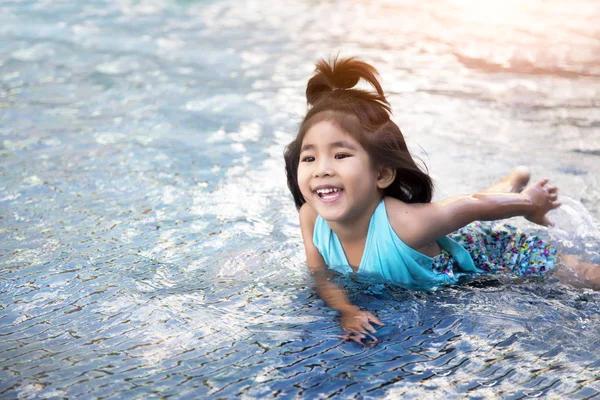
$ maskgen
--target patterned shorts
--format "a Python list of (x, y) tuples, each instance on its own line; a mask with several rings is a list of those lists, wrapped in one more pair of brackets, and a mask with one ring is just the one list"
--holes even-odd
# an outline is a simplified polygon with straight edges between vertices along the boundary
[[(490, 274), (507, 274), (515, 276), (538, 276), (543, 275), (555, 267), (557, 256), (557, 248), (545, 242), (538, 236), (529, 236), (517, 228), (509, 225), (495, 222), (486, 222), (476, 221), (448, 235), (452, 239), (469, 251), (476, 267)], [(433, 267), (435, 271), (452, 275), (460, 272), (458, 265), (447, 251), (442, 249), (442, 253), (434, 258)]]

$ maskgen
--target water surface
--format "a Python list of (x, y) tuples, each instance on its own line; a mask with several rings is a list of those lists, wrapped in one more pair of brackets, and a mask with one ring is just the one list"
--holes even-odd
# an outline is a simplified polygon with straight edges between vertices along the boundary
[(549, 176), (562, 188), (564, 207), (552, 215), (558, 227), (545, 232), (517, 219), (513, 223), (558, 241), (563, 248), (598, 260), (600, 204), (600, 52), (599, 7), (596, 1), (467, 2), (437, 1), (293, 1), (278, 3), (262, 1), (69, 1), (17, 0), (0, 4), (0, 398), (253, 398), (276, 397), (397, 398), (522, 397), (589, 398), (600, 395), (599, 293), (564, 286), (553, 279), (521, 281), (503, 278), (426, 294), (389, 286), (346, 282), (352, 301), (376, 313), (387, 325), (380, 344), (372, 349), (340, 342), (337, 316), (315, 296), (304, 262), (296, 211), (285, 185), (282, 150), (293, 137), (305, 109), (304, 88), (318, 58), (336, 55), (361, 57), (378, 67), (395, 116), (412, 150), (426, 163), (437, 185), (437, 198), (480, 190), (520, 163), (530, 167), (535, 177)]

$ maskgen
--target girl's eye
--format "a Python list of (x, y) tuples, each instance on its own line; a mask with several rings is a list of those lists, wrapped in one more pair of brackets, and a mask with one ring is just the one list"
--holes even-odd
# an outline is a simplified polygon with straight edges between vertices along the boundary
[(341, 153), (339, 153), (335, 155), (335, 159), (343, 159), (349, 157), (349, 155), (347, 154)]
[(311, 156), (307, 156), (301, 159), (302, 162), (312, 162), (316, 159), (315, 158)]

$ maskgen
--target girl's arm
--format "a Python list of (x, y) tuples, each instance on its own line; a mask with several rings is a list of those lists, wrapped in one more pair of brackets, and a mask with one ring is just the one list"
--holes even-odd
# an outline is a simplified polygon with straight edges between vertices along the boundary
[(377, 318), (367, 311), (362, 311), (351, 303), (343, 291), (339, 287), (328, 280), (327, 273), (327, 268), (324, 260), (313, 242), (313, 232), (317, 214), (306, 202), (300, 209), (300, 225), (306, 254), (307, 264), (309, 269), (315, 280), (316, 290), (323, 301), (330, 307), (340, 312), (342, 329), (347, 332), (360, 334), (359, 339), (369, 332), (374, 333), (375, 331), (371, 323), (383, 325)]
[(548, 211), (558, 208), (561, 204), (558, 200), (558, 188), (554, 186), (546, 186), (548, 179), (544, 179), (528, 187), (520, 193), (480, 193), (449, 198), (441, 201), (423, 204), (408, 204), (399, 202), (391, 202), (390, 223), (401, 239), (411, 247), (418, 248), (426, 245), (476, 220), (498, 220), (518, 216), (522, 216), (535, 223), (545, 226), (552, 225), (546, 215)]

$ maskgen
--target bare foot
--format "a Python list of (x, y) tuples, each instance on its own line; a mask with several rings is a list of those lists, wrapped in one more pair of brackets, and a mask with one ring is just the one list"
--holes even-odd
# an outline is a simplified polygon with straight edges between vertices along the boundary
[(486, 189), (485, 192), (506, 192), (519, 193), (525, 188), (528, 183), (530, 179), (530, 173), (527, 167), (523, 166), (518, 166), (513, 169), (508, 175), (492, 185), (492, 186)]

